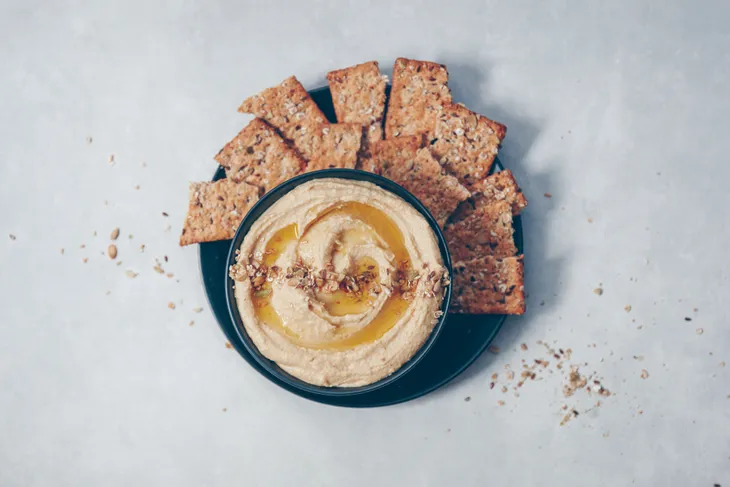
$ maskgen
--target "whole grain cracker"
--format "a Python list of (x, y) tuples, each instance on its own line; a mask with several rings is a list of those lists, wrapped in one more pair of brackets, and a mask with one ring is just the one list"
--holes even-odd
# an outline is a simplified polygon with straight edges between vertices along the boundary
[(279, 131), (284, 138), (292, 142), (294, 146), (306, 160), (310, 160), (313, 155), (306, 144), (302, 143), (302, 139), (306, 139), (311, 132), (318, 129), (320, 125), (328, 123), (325, 116), (295, 76), (291, 76), (278, 85), (267, 89), (258, 94), (244, 100), (238, 109), (239, 112), (252, 114), (265, 120)]
[[(469, 197), (469, 192), (454, 177), (442, 174), (441, 168), (437, 161), (433, 158), (427, 148), (416, 148), (418, 139), (411, 138), (402, 145), (394, 141), (384, 141), (373, 146), (375, 166), (381, 175), (401, 185), (419, 199), (434, 217), (440, 226), (444, 226), (449, 217), (460, 203)], [(415, 148), (415, 157), (412, 153)]]
[(525, 310), (524, 275), (524, 269), (522, 257), (510, 257), (499, 260), (491, 255), (467, 261), (456, 262), (453, 267), (453, 290), (452, 307), (450, 312), (460, 314), (524, 314)]
[(238, 226), (247, 212), (258, 199), (258, 188), (244, 183), (237, 183), (228, 179), (224, 179), (214, 182), (207, 182), (191, 183), (189, 191), (190, 198), (188, 211), (180, 239), (181, 246), (204, 242), (230, 239), (234, 236)]
[(483, 206), (491, 204), (496, 201), (505, 201), (511, 205), (513, 216), (517, 216), (526, 207), (528, 203), (526, 198), (519, 187), (511, 171), (507, 169), (496, 173), (492, 174), (476, 185), (471, 199), (463, 203), (452, 217), (452, 220), (464, 219), (470, 214)]
[(385, 138), (389, 139), (402, 136), (425, 134), (432, 140), (437, 119), (445, 104), (451, 103), (451, 95), (448, 85), (448, 72), (445, 66), (436, 63), (402, 58), (397, 58), (393, 70), (393, 85), (389, 99), (385, 127)]
[(435, 156), (448, 172), (456, 176), (463, 185), (473, 191), (486, 178), (490, 171), (501, 143), (506, 133), (506, 127), (472, 111), (459, 104), (449, 103), (444, 105), (437, 118), (434, 131), (435, 142), (431, 147)]
[(380, 71), (377, 61), (371, 61), (346, 68), (329, 72), (327, 78), (338, 123), (358, 123), (364, 125), (369, 125), (382, 120), (384, 116), (386, 95), (385, 96), (386, 82)]
[(503, 200), (482, 206), (464, 219), (452, 221), (445, 226), (444, 233), (453, 261), (468, 260), (489, 255), (498, 258), (510, 257), (518, 254), (513, 237), (512, 215), (511, 206)]
[(295, 150), (288, 145), (275, 129), (263, 120), (257, 118), (252, 121), (242, 130), (215, 156), (215, 160), (225, 168), (227, 177), (236, 182), (245, 182), (260, 188), (262, 194), (267, 192), (279, 184), (301, 173), (305, 167), (306, 163)]
[(363, 126), (355, 123), (341, 123), (335, 124), (321, 125), (312, 135), (306, 143), (312, 147), (312, 157), (307, 167), (307, 171), (311, 171), (330, 168), (344, 168), (355, 169), (363, 139)]

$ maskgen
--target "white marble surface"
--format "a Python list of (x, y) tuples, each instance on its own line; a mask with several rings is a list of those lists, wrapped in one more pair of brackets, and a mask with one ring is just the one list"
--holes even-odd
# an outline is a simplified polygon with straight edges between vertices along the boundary
[[(0, 486), (432, 485), (697, 486), (730, 485), (730, 368), (718, 365), (730, 361), (728, 228), (730, 127), (730, 8), (727, 2), (636, 1), (532, 2), (385, 2), (369, 7), (363, 2), (270, 2), (266, 8), (251, 1), (110, 2), (5, 0), (0, 6)], [(177, 248), (189, 180), (208, 179), (215, 167), (211, 157), (248, 119), (234, 111), (242, 98), (295, 73), (309, 89), (323, 84), (327, 70), (377, 58), (386, 70), (399, 55), (448, 63), (455, 98), (510, 127), (500, 158), (515, 172), (531, 203), (524, 216), (529, 314), (509, 321), (497, 341), (503, 352), (484, 356), (452, 385), (417, 401), (377, 410), (346, 410), (309, 403), (271, 385), (224, 345), (225, 340), (206, 305), (194, 248)], [(490, 374), (535, 356), (539, 338), (573, 350), (573, 359), (598, 372), (616, 396), (561, 427), (563, 402), (586, 411), (596, 399), (583, 394), (564, 400), (558, 375), (524, 386), (519, 398), (489, 388)], [(119, 267), (102, 255), (114, 226), (120, 226)], [(154, 258), (165, 255), (172, 280), (153, 272)], [(591, 291), (601, 283), (606, 292), (600, 298)], [(140, 273), (136, 279), (125, 278), (127, 268)]]

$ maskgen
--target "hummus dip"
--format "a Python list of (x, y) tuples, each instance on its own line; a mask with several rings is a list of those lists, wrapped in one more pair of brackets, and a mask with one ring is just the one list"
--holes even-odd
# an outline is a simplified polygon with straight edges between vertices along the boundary
[(393, 373), (412, 357), (427, 339), (442, 313), (440, 309), (447, 280), (436, 237), (426, 220), (415, 208), (397, 196), (371, 183), (340, 179), (318, 179), (302, 184), (281, 198), (259, 217), (243, 240), (236, 263), (229, 271), (235, 281), (235, 298), (246, 332), (261, 353), (291, 375), (314, 385), (352, 387), (373, 383)]

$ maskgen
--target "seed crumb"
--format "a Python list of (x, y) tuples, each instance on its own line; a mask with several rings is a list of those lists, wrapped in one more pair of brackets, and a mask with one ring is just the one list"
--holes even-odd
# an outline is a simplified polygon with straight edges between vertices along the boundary
[(177, 307), (176, 306), (173, 302), (169, 302), (168, 305), (167, 305), (169, 309), (173, 310)]
[(162, 216), (164, 217), (168, 217), (170, 215), (166, 212), (162, 212)]
[(115, 163), (115, 158), (114, 154), (110, 154), (108, 158), (108, 161), (109, 165), (113, 166)]
[(548, 192), (546, 192), (545, 194), (544, 192), (544, 197), (547, 198), (552, 198), (552, 194)]
[(505, 405), (505, 401), (501, 400), (497, 401), (497, 403), (499, 406), (503, 406)]
[(500, 353), (500, 348), (496, 346), (490, 346), (488, 349), (490, 353), (496, 354)]
[(641, 374), (641, 378), (643, 379), (647, 379), (649, 376), (649, 374), (647, 370), (646, 369), (642, 369)]
[(631, 305), (626, 305), (624, 308), (624, 309), (626, 312), (630, 312), (632, 309)]
[(526, 351), (528, 350), (528, 347), (526, 343), (522, 343), (520, 346), (521, 350)]
[(138, 275), (139, 274), (131, 270), (127, 270), (125, 273), (127, 277), (133, 279), (137, 277)]
[(108, 251), (107, 251), (109, 258), (113, 260), (114, 259), (117, 257), (117, 253), (118, 253), (116, 245), (112, 244), (111, 243), (108, 247)]
[(84, 257), (82, 260), (83, 263), (87, 263), (88, 262), (88, 258)]
[(232, 349), (233, 347), (230, 342), (226, 342), (225, 345), (226, 348), (228, 349)]
[(145, 245), (143, 244), (141, 244), (139, 248), (139, 252), (142, 253), (145, 251)]
[(702, 335), (704, 332), (703, 328), (697, 328), (696, 330), (696, 334), (698, 335)]
[(120, 229), (117, 227), (113, 229), (110, 235), (110, 239), (113, 240), (117, 240), (117, 237), (118, 239), (120, 233)]
[(601, 296), (603, 293), (603, 289), (600, 287), (593, 289), (593, 293), (599, 296)]
[(197, 307), (192, 310), (192, 311), (196, 313), (200, 313), (204, 310), (203, 309), (202, 307)]
[(726, 365), (727, 364), (723, 361), (719, 363), (719, 367), (725, 367)]
[(192, 326), (190, 327), (194, 326), (194, 322), (192, 319), (189, 324), (189, 326)]

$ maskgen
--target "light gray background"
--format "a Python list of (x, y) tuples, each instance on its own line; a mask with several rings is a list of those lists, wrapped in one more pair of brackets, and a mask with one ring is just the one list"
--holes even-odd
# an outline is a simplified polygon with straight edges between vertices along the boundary
[[(730, 485), (730, 368), (718, 364), (730, 360), (728, 230), (730, 126), (730, 4), (726, 2), (637, 1), (443, 2), (268, 2), (265, 8), (250, 1), (117, 2), (4, 0), (0, 8), (0, 486), (445, 485), (656, 485), (691, 486)], [(323, 85), (326, 71), (377, 58), (387, 73), (398, 55), (447, 63), (455, 99), (509, 126), (500, 159), (513, 170), (531, 202), (524, 215), (529, 313), (509, 320), (497, 342), (503, 353), (485, 355), (452, 385), (417, 401), (377, 410), (345, 410), (307, 402), (269, 384), (228, 348), (207, 306), (199, 276), (196, 249), (177, 246), (190, 180), (208, 179), (216, 167), (211, 156), (249, 120), (235, 111), (240, 100), (295, 73), (308, 89)], [(596, 400), (583, 395), (566, 402), (558, 376), (526, 385), (518, 398), (488, 388), (491, 373), (534, 356), (538, 338), (574, 349), (574, 360), (599, 373), (616, 396), (561, 428), (563, 402), (586, 409)], [(120, 226), (119, 267), (102, 255), (114, 226)], [(172, 280), (153, 272), (154, 258), (165, 255)], [(127, 268), (141, 273), (135, 280), (124, 277)], [(591, 291), (601, 283), (606, 291), (600, 298)]]

